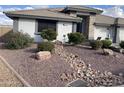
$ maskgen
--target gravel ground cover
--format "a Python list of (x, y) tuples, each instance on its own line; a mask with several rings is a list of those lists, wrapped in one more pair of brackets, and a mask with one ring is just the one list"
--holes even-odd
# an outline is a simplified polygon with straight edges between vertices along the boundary
[[(89, 84), (86, 86), (114, 86), (118, 85), (123, 84), (123, 77), (119, 76), (118, 75), (119, 73), (123, 73), (123, 66), (124, 68), (123, 62), (124, 58), (122, 54), (117, 53), (113, 53), (117, 56), (108, 56), (102, 55), (102, 50), (97, 50), (99, 51), (88, 49), (90, 48), (84, 47), (64, 46), (57, 45), (55, 49), (55, 52), (49, 60), (43, 61), (39, 61), (34, 58), (35, 57), (36, 49), (36, 45), (34, 45), (30, 47), (25, 49), (15, 50), (0, 49), (0, 55), (1, 55), (7, 60), (9, 64), (13, 66), (13, 67), (29, 84), (33, 86), (50, 87), (62, 87), (66, 85), (68, 83), (74, 80), (79, 79), (85, 80)], [(118, 74), (116, 75), (118, 76), (114, 75), (112, 74)]]
[(86, 64), (84, 60), (81, 59), (78, 55), (79, 54), (72, 53), (67, 51), (67, 49), (61, 45), (56, 45), (55, 52), (57, 54), (63, 58), (66, 62), (70, 64), (70, 66), (74, 69), (73, 73), (69, 74), (71, 73), (65, 73), (62, 75), (62, 79), (65, 80), (66, 80), (70, 81), (80, 79), (84, 81), (82, 82), (86, 83), (82, 85), (82, 87), (84, 86), (93, 87), (98, 86), (96, 87), (101, 86), (119, 86), (124, 84), (124, 78), (122, 73), (118, 75), (115, 75), (109, 71), (104, 71), (102, 72), (98, 70), (91, 68), (93, 67), (89, 64)]
[(24, 85), (19, 81), (21, 80), (18, 80), (16, 76), (10, 71), (2, 61), (1, 59), (0, 62), (0, 87), (21, 87)]
[(91, 67), (94, 69), (101, 71), (101, 72), (108, 71), (113, 72), (111, 73), (119, 75), (117, 74), (122, 73), (124, 74), (124, 55), (119, 53), (114, 52), (114, 54), (117, 56), (106, 56), (102, 54), (102, 50), (93, 50), (89, 48), (76, 46), (65, 46), (65, 50), (69, 52), (77, 55), (87, 64), (91, 64)]
[(60, 79), (62, 73), (72, 73), (73, 71), (73, 70), (68, 63), (64, 61), (61, 57), (55, 54), (53, 54), (51, 58), (48, 60), (43, 61), (39, 61), (34, 58), (34, 56), (36, 52), (36, 45), (32, 45), (31, 47), (24, 49), (16, 50), (0, 49), (0, 55), (4, 57), (11, 66), (26, 80), (31, 86), (48, 87), (61, 87), (65, 86), (68, 82), (69, 81), (62, 81), (61, 78)]

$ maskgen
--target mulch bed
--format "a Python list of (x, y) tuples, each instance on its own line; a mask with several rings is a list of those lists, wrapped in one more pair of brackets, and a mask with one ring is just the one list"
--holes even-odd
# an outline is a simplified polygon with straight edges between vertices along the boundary
[(114, 52), (115, 55), (117, 55), (117, 57), (113, 56), (106, 56), (102, 54), (102, 50), (93, 50), (87, 47), (73, 46), (65, 46), (66, 51), (67, 51), (74, 54), (78, 55), (86, 64), (91, 64), (91, 68), (101, 71), (101, 72), (108, 71), (113, 72), (111, 73), (119, 75), (117, 74), (122, 73), (124, 74), (124, 55), (119, 53)]
[(48, 60), (44, 61), (39, 61), (34, 58), (34, 56), (36, 52), (36, 45), (32, 45), (31, 47), (25, 49), (13, 50), (4, 49), (0, 49), (0, 55), (4, 57), (11, 66), (26, 80), (31, 86), (48, 87), (61, 87), (65, 86), (68, 82), (66, 81), (62, 81), (60, 77), (62, 73), (72, 73), (73, 71), (73, 70), (68, 63), (67, 63), (62, 59), (61, 58), (61, 57), (54, 54), (51, 56), (53, 57)]

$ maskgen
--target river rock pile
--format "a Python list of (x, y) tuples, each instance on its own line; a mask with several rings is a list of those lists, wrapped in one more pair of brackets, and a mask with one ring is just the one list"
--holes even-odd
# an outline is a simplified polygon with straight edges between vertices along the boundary
[(93, 86), (91, 87), (98, 86), (114, 86), (123, 84), (124, 82), (123, 80), (124, 78), (121, 76), (114, 75), (110, 72), (105, 71), (103, 74), (102, 72), (92, 69), (90, 64), (85, 64), (85, 62), (76, 55), (71, 53), (66, 52), (66, 51), (63, 46), (63, 45), (56, 44), (55, 47), (55, 54), (56, 54), (62, 57), (65, 61), (69, 63), (70, 65), (74, 70), (74, 72), (70, 74), (68, 73), (63, 73), (61, 76), (61, 80), (65, 80), (69, 81), (69, 82), (74, 80), (79, 79), (83, 80), (87, 82), (87, 85), (85, 86)]

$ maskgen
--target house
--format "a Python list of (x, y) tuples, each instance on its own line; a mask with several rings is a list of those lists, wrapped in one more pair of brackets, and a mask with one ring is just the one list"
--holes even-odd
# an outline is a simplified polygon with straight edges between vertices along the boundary
[(35, 42), (40, 42), (42, 39), (39, 34), (42, 30), (46, 28), (50, 28), (55, 29), (55, 30), (57, 33), (57, 40), (64, 42), (67, 42), (68, 40), (67, 34), (73, 32), (79, 32), (84, 33), (86, 37), (90, 40), (93, 40), (99, 38), (97, 37), (101, 37), (101, 39), (110, 38), (114, 43), (118, 43), (123, 40), (124, 40), (124, 19), (122, 18), (116, 18), (103, 15), (100, 14), (103, 12), (103, 11), (96, 9), (83, 6), (67, 6), (63, 8), (52, 8), (44, 9), (28, 10), (14, 11), (4, 12), (5, 14), (13, 20), (13, 31), (22, 31), (27, 33), (33, 37), (34, 37)]

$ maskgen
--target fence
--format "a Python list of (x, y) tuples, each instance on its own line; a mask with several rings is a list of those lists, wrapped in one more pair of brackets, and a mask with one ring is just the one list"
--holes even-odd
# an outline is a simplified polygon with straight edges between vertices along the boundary
[(0, 41), (3, 41), (5, 35), (11, 31), (12, 31), (12, 26), (8, 25), (0, 25)]

